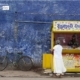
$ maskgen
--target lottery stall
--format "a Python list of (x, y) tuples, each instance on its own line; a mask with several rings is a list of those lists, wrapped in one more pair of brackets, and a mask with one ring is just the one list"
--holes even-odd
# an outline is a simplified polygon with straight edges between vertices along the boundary
[[(51, 31), (51, 47), (52, 49), (55, 44), (55, 40), (59, 39), (63, 47), (63, 51), (62, 52), (63, 56), (63, 60), (66, 68), (67, 70), (67, 72), (80, 72), (80, 21), (54, 21), (52, 22)], [(52, 62), (53, 58), (54, 58), (52, 54), (50, 53), (47, 54), (46, 52), (44, 55), (43, 53), (43, 68), (45, 69), (49, 68), (47, 69), (51, 68), (49, 69), (54, 70), (53, 65), (55, 63)], [(49, 63), (46, 62), (47, 60), (48, 62)]]

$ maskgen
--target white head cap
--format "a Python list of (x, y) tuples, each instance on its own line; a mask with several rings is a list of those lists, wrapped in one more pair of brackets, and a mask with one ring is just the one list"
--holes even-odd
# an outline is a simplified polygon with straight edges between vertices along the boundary
[(60, 40), (56, 40), (56, 44), (60, 44)]

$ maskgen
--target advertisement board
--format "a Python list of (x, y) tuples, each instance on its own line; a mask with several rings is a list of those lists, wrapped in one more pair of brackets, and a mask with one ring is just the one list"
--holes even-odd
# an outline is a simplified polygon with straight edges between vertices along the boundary
[(80, 55), (78, 54), (64, 54), (63, 56), (63, 60), (66, 68), (68, 69), (72, 68), (73, 69), (80, 68)]

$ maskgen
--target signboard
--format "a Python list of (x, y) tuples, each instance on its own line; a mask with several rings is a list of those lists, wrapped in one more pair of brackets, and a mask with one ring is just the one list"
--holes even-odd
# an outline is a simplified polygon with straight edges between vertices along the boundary
[(63, 54), (63, 59), (65, 67), (69, 69), (72, 68), (80, 68), (80, 55), (78, 54), (65, 54), (64, 56)]
[(65, 30), (70, 31), (79, 31), (80, 29), (80, 21), (54, 21), (53, 24), (54, 27), (53, 28), (54, 31), (67, 31)]
[(2, 10), (9, 10), (9, 6), (2, 6)]

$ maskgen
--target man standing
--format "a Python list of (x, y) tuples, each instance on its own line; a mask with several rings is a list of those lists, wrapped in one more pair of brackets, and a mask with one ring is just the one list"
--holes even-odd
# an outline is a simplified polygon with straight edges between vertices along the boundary
[(57, 77), (61, 77), (62, 76), (65, 71), (66, 73), (66, 69), (63, 62), (62, 53), (62, 49), (63, 49), (61, 45), (60, 46), (60, 41), (58, 40), (56, 40), (56, 45), (52, 48), (54, 49), (50, 51), (53, 51), (53, 58), (54, 56), (53, 60), (54, 66), (53, 65), (54, 69), (54, 73)]

